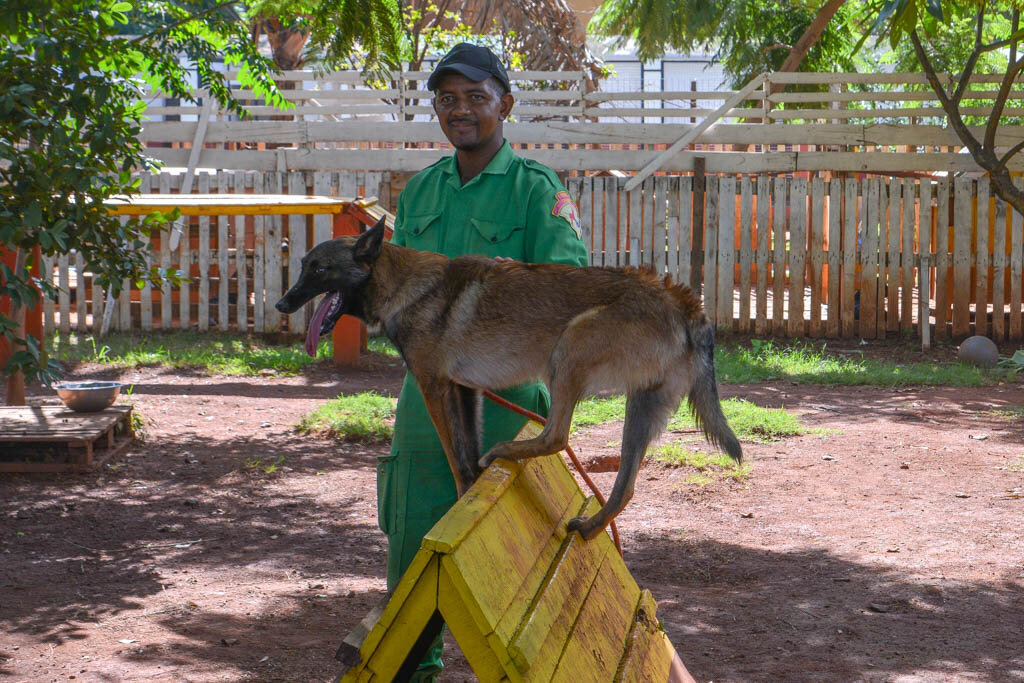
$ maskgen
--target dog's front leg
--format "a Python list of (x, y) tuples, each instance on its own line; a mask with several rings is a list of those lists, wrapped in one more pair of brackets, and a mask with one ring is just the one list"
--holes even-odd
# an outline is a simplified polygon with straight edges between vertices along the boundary
[(445, 380), (439, 380), (432, 382), (423, 382), (421, 388), (426, 406), (443, 447), (455, 480), (458, 494), (460, 498), (481, 473), (478, 463), (482, 446), (482, 395), (480, 391)]

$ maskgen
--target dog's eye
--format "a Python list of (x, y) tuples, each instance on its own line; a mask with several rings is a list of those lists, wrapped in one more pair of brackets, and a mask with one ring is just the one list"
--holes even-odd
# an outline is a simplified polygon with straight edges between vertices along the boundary
[(319, 266), (315, 268), (314, 272), (318, 275), (325, 275), (327, 272), (327, 268), (322, 266)]

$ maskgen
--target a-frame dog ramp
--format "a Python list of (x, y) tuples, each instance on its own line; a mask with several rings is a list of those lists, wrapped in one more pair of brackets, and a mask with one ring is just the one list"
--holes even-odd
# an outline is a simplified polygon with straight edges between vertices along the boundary
[[(584, 509), (590, 515), (599, 507), (594, 499), (586, 499), (561, 457), (541, 457), (520, 465), (500, 461), (488, 470), (427, 535), (414, 560), (382, 611), (373, 612), (347, 639), (338, 654), (353, 665), (337, 679), (343, 682), (407, 680), (444, 620), (480, 681), (657, 681), (693, 681), (658, 624), (656, 604), (649, 592), (638, 587), (606, 533), (587, 543), (576, 533), (566, 535), (566, 523)], [(532, 423), (523, 431), (539, 429)]]

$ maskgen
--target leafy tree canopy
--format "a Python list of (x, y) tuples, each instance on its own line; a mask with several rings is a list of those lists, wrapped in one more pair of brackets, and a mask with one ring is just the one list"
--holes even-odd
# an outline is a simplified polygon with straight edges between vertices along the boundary
[[(722, 63), (732, 87), (741, 87), (759, 72), (779, 70), (790, 50), (814, 19), (823, 3), (817, 0), (605, 0), (591, 22), (590, 27), (596, 34), (614, 38), (620, 46), (632, 41), (640, 58), (646, 60), (657, 58), (670, 51), (689, 52), (704, 51), (715, 55)], [(801, 64), (800, 71), (833, 71), (854, 70), (853, 51), (856, 35), (851, 30), (853, 12), (844, 5), (837, 12)]]
[[(205, 0), (78, 0), (5, 0), (0, 19), (0, 247), (19, 255), (15, 268), (0, 266), (0, 297), (11, 300), (11, 315), (0, 314), (0, 335), (22, 348), (12, 355), (5, 370), (50, 381), (60, 369), (47, 359), (39, 341), (18, 335), (17, 312), (40, 305), (38, 294), (31, 285), (38, 285), (46, 296), (55, 297), (54, 289), (30, 269), (26, 255), (37, 246), (47, 256), (77, 251), (100, 285), (117, 295), (124, 280), (160, 282), (177, 274), (146, 265), (146, 239), (159, 217), (122, 221), (106, 212), (102, 203), (113, 195), (137, 193), (139, 181), (131, 173), (153, 167), (137, 137), (143, 126), (145, 84), (172, 96), (191, 101), (195, 85), (188, 69), (198, 73), (198, 82), (225, 109), (242, 115), (241, 106), (232, 99), (222, 74), (213, 65), (218, 59), (241, 72), (242, 85), (283, 106), (284, 102), (273, 83), (273, 64), (259, 53), (249, 34), (248, 9), (242, 3)], [(357, 50), (365, 35), (378, 51), (365, 60), (371, 64), (385, 52), (396, 55), (397, 33), (387, 12), (358, 16), (364, 4), (387, 9), (389, 0), (321, 0), (349, 20), (344, 26), (314, 27), (334, 33), (333, 54)]]

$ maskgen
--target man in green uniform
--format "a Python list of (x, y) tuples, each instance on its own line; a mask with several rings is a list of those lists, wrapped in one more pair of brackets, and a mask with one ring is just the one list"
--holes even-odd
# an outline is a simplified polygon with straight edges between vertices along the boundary
[[(454, 256), (470, 254), (532, 262), (556, 262), (582, 266), (587, 264), (587, 252), (581, 240), (577, 208), (553, 171), (542, 165), (515, 155), (503, 137), (502, 125), (514, 105), (507, 73), (499, 59), (486, 48), (462, 42), (441, 59), (427, 83), (434, 96), (433, 106), (442, 130), (457, 152), (437, 162), (414, 176), (399, 197), (393, 244)], [(380, 459), (377, 475), (379, 525), (388, 538), (387, 588), (393, 590), (420, 546), (422, 538), (456, 501), (456, 488), (447, 461), (414, 379), (408, 373), (397, 406), (394, 441), (389, 455)], [(483, 453), (496, 442), (513, 439), (525, 423), (524, 418), (485, 400)], [(539, 382), (499, 392), (505, 399), (546, 416), (549, 400), (546, 389)], [(418, 669), (415, 680), (433, 680), (442, 667), (440, 635)]]

